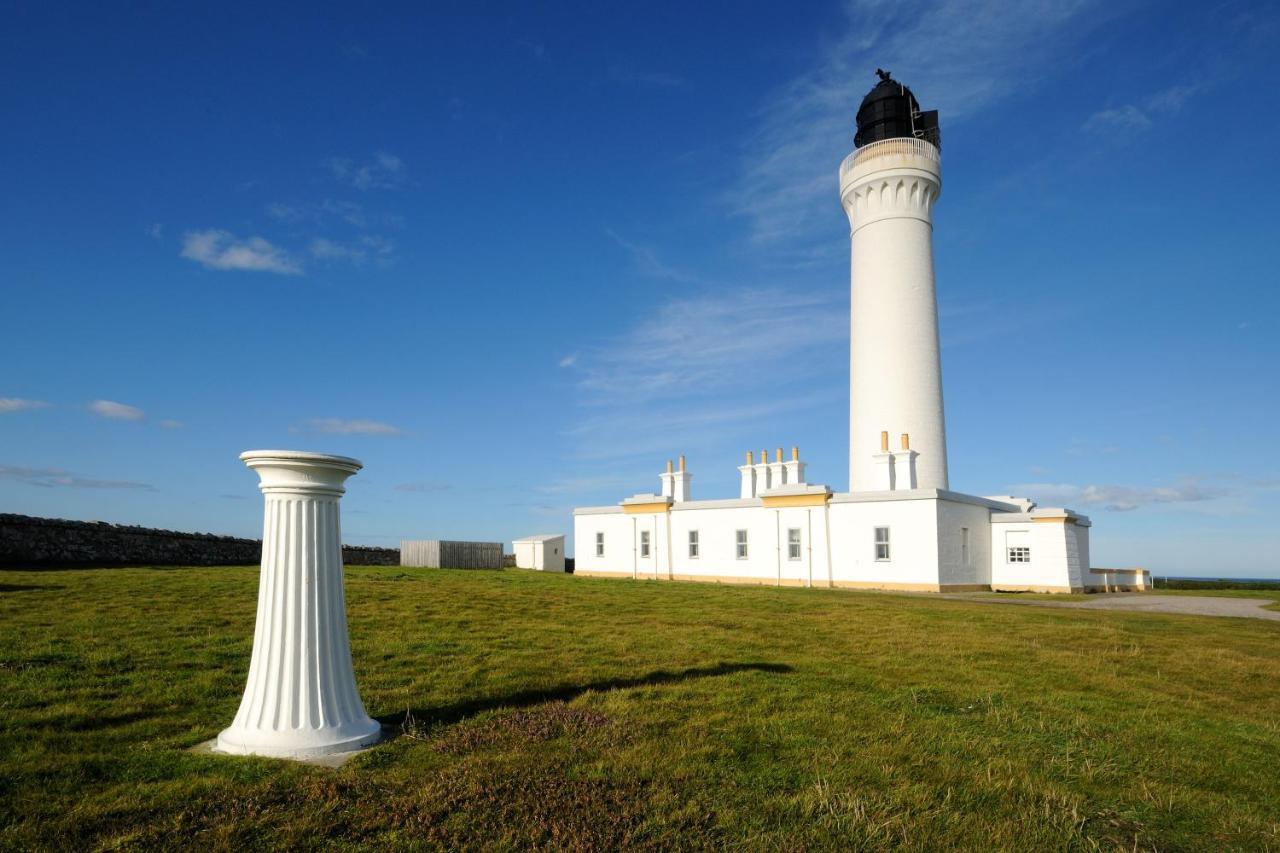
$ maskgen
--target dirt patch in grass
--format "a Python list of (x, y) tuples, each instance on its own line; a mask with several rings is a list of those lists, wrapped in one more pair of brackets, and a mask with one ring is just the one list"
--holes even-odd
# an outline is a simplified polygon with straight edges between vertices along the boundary
[(447, 727), (432, 740), (432, 748), (445, 754), (458, 755), (496, 746), (553, 740), (562, 737), (575, 737), (607, 726), (610, 722), (609, 717), (597, 712), (572, 706), (564, 702), (551, 702), (541, 706), (504, 713), (476, 722), (469, 721)]

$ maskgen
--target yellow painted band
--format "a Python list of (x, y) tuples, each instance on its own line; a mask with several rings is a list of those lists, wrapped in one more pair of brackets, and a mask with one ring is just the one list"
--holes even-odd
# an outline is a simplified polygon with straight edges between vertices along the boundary
[(765, 508), (803, 507), (808, 506), (824, 506), (831, 495), (824, 493), (817, 493), (815, 494), (806, 494), (765, 496), (761, 497)]

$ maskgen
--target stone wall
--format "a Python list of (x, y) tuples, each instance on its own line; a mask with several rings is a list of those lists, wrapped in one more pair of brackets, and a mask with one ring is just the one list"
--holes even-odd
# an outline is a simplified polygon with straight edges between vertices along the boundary
[[(188, 533), (105, 523), (42, 518), (0, 513), (0, 567), (124, 566), (173, 565), (187, 566), (238, 565), (258, 565), (261, 557), (261, 541), (199, 533)], [(343, 546), (343, 560), (346, 565), (399, 565), (399, 549)]]

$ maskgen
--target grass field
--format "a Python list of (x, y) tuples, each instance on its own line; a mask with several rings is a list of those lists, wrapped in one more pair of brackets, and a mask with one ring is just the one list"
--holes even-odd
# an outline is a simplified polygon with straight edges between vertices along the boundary
[(0, 847), (72, 849), (179, 846), (225, 849), (266, 846), (655, 848), (1280, 849), (1280, 624), (1261, 621), (1016, 607), (888, 594), (602, 580), (526, 573), (352, 568), (346, 574), (355, 669), (368, 711), (407, 732), (337, 769), (189, 753), (232, 721), (250, 659), (257, 568), (103, 570), (0, 573)]

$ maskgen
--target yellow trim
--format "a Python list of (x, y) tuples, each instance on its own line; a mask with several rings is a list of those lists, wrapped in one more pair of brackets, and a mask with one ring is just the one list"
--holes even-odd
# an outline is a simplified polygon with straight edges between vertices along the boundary
[(1040, 523), (1075, 524), (1075, 519), (1068, 516), (1061, 517), (1037, 517), (1031, 518), (1034, 523)]
[(624, 513), (631, 514), (664, 513), (670, 511), (670, 505), (666, 501), (637, 504), (627, 504), (623, 505)]
[(767, 508), (802, 507), (809, 506), (824, 506), (831, 495), (824, 493), (767, 496), (762, 496), (763, 506)]
[(1081, 593), (1085, 591), (1083, 587), (1019, 585), (1001, 584), (997, 585), (993, 584), (991, 588), (993, 592), (1020, 592), (1043, 593)]

